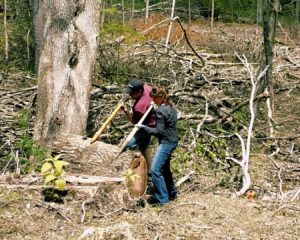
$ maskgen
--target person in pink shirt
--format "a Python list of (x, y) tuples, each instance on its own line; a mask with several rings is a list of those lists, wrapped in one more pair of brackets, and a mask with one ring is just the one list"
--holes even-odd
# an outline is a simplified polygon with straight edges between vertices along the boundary
[[(126, 93), (129, 94), (132, 99), (135, 100), (134, 104), (132, 108), (132, 112), (129, 112), (126, 108), (122, 108), (127, 117), (133, 124), (137, 124), (149, 107), (153, 100), (151, 95), (152, 91), (152, 87), (146, 84), (145, 85), (143, 81), (137, 79), (131, 80), (127, 86)], [(139, 129), (138, 131), (127, 145), (127, 148), (131, 149), (138, 148), (146, 159), (148, 172), (150, 173), (152, 160), (149, 153), (148, 149), (151, 142), (151, 136), (148, 132), (143, 129)], [(142, 124), (154, 128), (156, 125), (156, 119), (154, 110), (152, 110), (146, 118)]]

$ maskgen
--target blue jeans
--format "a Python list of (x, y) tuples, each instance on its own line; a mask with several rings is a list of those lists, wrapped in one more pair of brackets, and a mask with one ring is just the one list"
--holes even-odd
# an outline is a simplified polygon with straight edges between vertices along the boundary
[(155, 192), (155, 196), (160, 204), (164, 204), (170, 201), (170, 199), (176, 197), (176, 189), (173, 180), (172, 174), (170, 168), (171, 155), (176, 148), (179, 143), (169, 143), (167, 144), (160, 144), (157, 150), (152, 163), (151, 172), (152, 181), (154, 186)]
[(148, 133), (143, 129), (139, 129), (134, 136), (129, 142), (126, 147), (132, 150), (133, 149), (137, 147), (140, 149), (138, 150), (144, 150), (148, 148), (151, 142), (151, 135)]

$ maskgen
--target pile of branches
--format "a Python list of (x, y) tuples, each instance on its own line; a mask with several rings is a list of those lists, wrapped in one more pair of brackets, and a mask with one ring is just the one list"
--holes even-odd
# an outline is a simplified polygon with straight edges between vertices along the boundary
[[(199, 144), (206, 147), (198, 156), (207, 157), (216, 169), (225, 170), (229, 169), (235, 164), (225, 159), (226, 154), (239, 158), (241, 153), (238, 139), (233, 135), (238, 132), (242, 137), (246, 137), (249, 124), (249, 99), (251, 87), (250, 78), (245, 67), (238, 59), (235, 53), (227, 53), (223, 54), (197, 50), (196, 55), (192, 46), (178, 42), (168, 46), (153, 41), (137, 44), (134, 48), (118, 41), (103, 42), (100, 48), (100, 55), (97, 66), (101, 66), (105, 63), (114, 63), (111, 65), (107, 64), (104, 72), (100, 67), (96, 70), (98, 78), (94, 79), (101, 84), (108, 84), (108, 88), (125, 83), (132, 78), (139, 78), (152, 85), (163, 85), (168, 89), (180, 113), (179, 132), (181, 139), (181, 147), (192, 153), (199, 150)], [(299, 76), (296, 69), (300, 61), (298, 54), (300, 49), (296, 47), (275, 46), (274, 70), (275, 94), (286, 92), (296, 94), (299, 90)], [(257, 120), (259, 124), (253, 129), (253, 143), (269, 142), (264, 147), (270, 152), (270, 142), (278, 144), (278, 138), (268, 138), (269, 133), (265, 118), (264, 111), (258, 111)], [(102, 111), (93, 111), (93, 116), (108, 116), (118, 101), (116, 93), (106, 94), (101, 90), (102, 94), (90, 102)], [(125, 116), (120, 114), (106, 135), (106, 140), (116, 143), (130, 130), (131, 125), (126, 121)], [(106, 119), (102, 117), (95, 122), (90, 118), (90, 128), (94, 133), (98, 127)], [(260, 101), (269, 98), (265, 93), (255, 97), (254, 101)], [(281, 142), (287, 142), (298, 139), (295, 128), (294, 131), (295, 138), (280, 139)], [(107, 108), (107, 102), (103, 99), (113, 99), (107, 112), (103, 109)], [(299, 152), (295, 150), (293, 157), (299, 161)], [(250, 63), (254, 69), (258, 69), (258, 62)], [(299, 142), (295, 140), (295, 149), (298, 149)], [(121, 95), (124, 89), (118, 89), (117, 93)], [(118, 69), (117, 74), (109, 68)], [(200, 144), (197, 139), (204, 139)], [(284, 123), (277, 123), (279, 126)], [(216, 140), (218, 136), (222, 137)]]
[[(247, 130), (249, 115), (248, 106), (250, 87), (251, 83), (244, 66), (239, 62), (234, 53), (226, 53), (222, 54), (197, 50), (190, 44), (182, 44), (184, 37), (177, 42), (168, 46), (152, 41), (134, 45), (127, 45), (120, 40), (114, 41), (104, 41), (99, 47), (100, 53), (96, 67), (93, 82), (93, 87), (90, 97), (90, 108), (88, 120), (87, 135), (91, 136), (96, 132), (112, 111), (122, 96), (127, 82), (133, 78), (139, 78), (152, 85), (163, 85), (168, 89), (180, 113), (179, 133), (182, 139), (182, 146), (191, 146), (191, 137), (184, 137), (192, 132), (197, 133), (197, 137), (217, 129), (222, 129), (228, 135), (238, 132), (243, 136)], [(15, 145), (21, 138), (26, 130), (30, 135), (33, 123), (35, 94), (37, 90), (35, 84), (19, 89), (17, 85), (13, 90), (7, 85), (8, 79), (12, 82), (31, 82), (36, 77), (23, 74), (17, 76), (1, 73), (1, 81), (0, 104), (1, 108), (0, 135), (1, 158), (15, 150)], [(278, 46), (276, 50), (276, 55), (274, 71), (275, 80), (278, 84), (277, 89), (284, 91), (297, 91), (297, 83), (289, 89), (289, 85), (283, 85), (287, 82), (299, 82), (298, 76), (295, 72), (299, 63), (299, 49)], [(108, 131), (103, 135), (102, 140), (111, 144), (118, 144), (125, 135), (131, 130), (132, 126), (127, 120), (125, 115), (119, 114)], [(24, 130), (16, 124), (15, 120), (21, 109), (31, 109), (29, 129)], [(228, 162), (222, 158), (209, 156), (217, 161), (213, 164), (228, 166)], [(266, 129), (254, 132), (254, 137), (264, 137), (268, 134)], [(258, 95), (255, 100), (266, 99), (266, 95)], [(207, 137), (202, 139), (206, 139), (205, 145), (213, 146)], [(233, 152), (234, 147), (228, 149), (233, 155), (238, 154)], [(211, 153), (219, 149), (208, 148)], [(254, 67), (259, 66), (253, 62)], [(221, 156), (225, 151), (220, 151)], [(298, 152), (294, 151), (297, 157)]]

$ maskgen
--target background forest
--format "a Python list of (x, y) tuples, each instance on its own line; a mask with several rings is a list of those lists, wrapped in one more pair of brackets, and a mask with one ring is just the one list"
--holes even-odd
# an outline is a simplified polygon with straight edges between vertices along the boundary
[[(1, 34), (0, 44), (1, 56), (1, 69), (19, 69), (23, 70), (34, 71), (34, 46), (32, 1), (28, 0), (17, 0), (15, 1), (7, 0), (0, 5), (0, 12), (2, 20), (6, 14), (6, 27), (3, 20), (0, 24)], [(102, 21), (103, 34), (111, 33), (114, 35), (123, 34), (131, 28), (135, 18), (143, 17), (145, 13), (145, 0), (113, 0), (111, 1), (103, 1), (104, 15)], [(244, 1), (238, 0), (215, 0), (215, 20), (227, 23), (261, 23), (262, 19), (262, 11), (261, 0)], [(182, 20), (188, 23), (192, 20), (207, 18), (211, 16), (212, 0), (176, 0), (175, 16), (179, 16)], [(292, 34), (296, 34), (297, 30), (296, 26), (299, 22), (299, 1), (281, 0), (282, 6), (279, 18), (280, 23)], [(151, 6), (150, 11), (153, 13), (170, 14), (172, 1), (149, 0)], [(122, 24), (122, 1), (124, 5), (124, 15), (125, 25)], [(5, 43), (6, 36), (8, 39), (8, 45), (6, 48)], [(132, 30), (131, 34), (134, 34), (134, 30)], [(8, 53), (5, 52), (7, 48)]]
[[(119, 160), (112, 165), (111, 170), (93, 162), (93, 156), (89, 162), (74, 161), (74, 152), (59, 147), (65, 142), (62, 138), (50, 148), (33, 139), (34, 124), (37, 117), (38, 69), (38, 56), (34, 22), (36, 4), (43, 1), (27, 0), (2, 0), (0, 6), (0, 199), (0, 238), (59, 239), (89, 239), (95, 237), (106, 239), (296, 239), (300, 234), (299, 210), (300, 114), (300, 32), (300, 0), (139, 0), (101, 0), (99, 35), (97, 42), (97, 57), (93, 69), (86, 128), (84, 139), (90, 139), (101, 126), (118, 103), (129, 80), (136, 77), (152, 85), (162, 85), (168, 88), (180, 113), (178, 128), (180, 143), (174, 154), (171, 167), (178, 185), (179, 198), (164, 209), (153, 208), (144, 201), (148, 194), (141, 199), (131, 199), (123, 185), (116, 183), (107, 183), (100, 185), (77, 184), (80, 190), (72, 188), (74, 184), (68, 181), (70, 190), (63, 204), (40, 201), (42, 180), (39, 173), (46, 157), (62, 155), (64, 160), (70, 163), (66, 170), (68, 174), (83, 174), (99, 176), (122, 177), (128, 166)], [(112, 153), (133, 128), (123, 114), (118, 114), (107, 132), (101, 136), (100, 141), (110, 146)], [(154, 141), (151, 149), (153, 153), (158, 143)], [(248, 192), (255, 192), (255, 197), (248, 198)]]

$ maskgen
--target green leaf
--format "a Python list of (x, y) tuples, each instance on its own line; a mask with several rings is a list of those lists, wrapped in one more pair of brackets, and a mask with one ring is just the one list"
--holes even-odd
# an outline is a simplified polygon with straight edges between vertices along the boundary
[(65, 166), (69, 164), (70, 163), (68, 163), (64, 161), (55, 161), (53, 162), (55, 167), (60, 174), (62, 173), (62, 169), (64, 165)]
[(141, 178), (140, 175), (136, 174), (134, 174), (135, 178), (141, 179), (139, 178)]
[(130, 169), (129, 168), (126, 174), (126, 177), (130, 177), (133, 173), (134, 172)]
[(54, 180), (55, 179), (57, 178), (53, 175), (51, 174), (50, 174), (46, 176), (45, 179), (45, 184), (46, 184)]
[(41, 169), (41, 174), (45, 174), (47, 172), (51, 169), (52, 169), (52, 164), (51, 164), (47, 162), (45, 163), (44, 163)]
[(66, 181), (62, 179), (57, 180), (55, 182), (55, 186), (62, 190), (64, 189), (66, 185)]
[(58, 155), (53, 158), (53, 161), (57, 161), (61, 156), (61, 154)]
[(133, 182), (135, 182), (137, 178), (141, 177), (140, 176), (136, 174), (132, 175), (128, 178)]
[(53, 158), (51, 157), (47, 158), (43, 161), (46, 162), (52, 162), (53, 160)]

